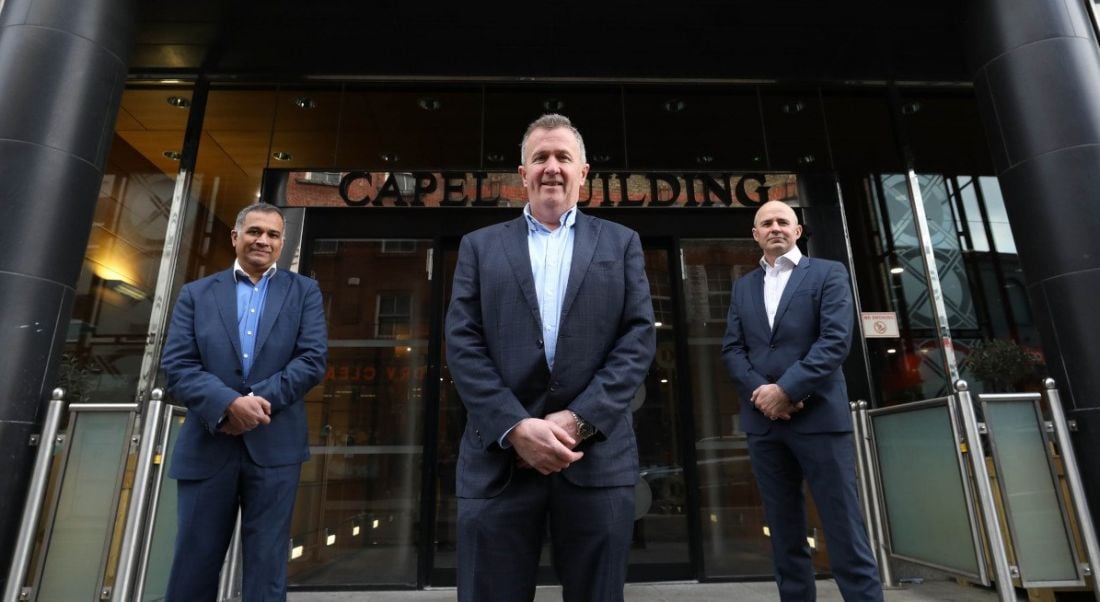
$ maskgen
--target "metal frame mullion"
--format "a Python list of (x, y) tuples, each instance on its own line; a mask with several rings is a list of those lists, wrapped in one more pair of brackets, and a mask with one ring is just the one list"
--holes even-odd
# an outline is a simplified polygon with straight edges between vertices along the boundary
[(198, 153), (209, 86), (209, 82), (201, 78), (192, 90), (192, 103), (185, 131), (180, 169), (176, 180), (154, 293), (145, 348), (143, 354), (135, 399), (138, 404), (143, 403), (147, 395), (156, 385), (160, 357), (164, 343), (169, 317), (170, 298), (174, 287), (185, 219), (191, 200), (191, 189)]

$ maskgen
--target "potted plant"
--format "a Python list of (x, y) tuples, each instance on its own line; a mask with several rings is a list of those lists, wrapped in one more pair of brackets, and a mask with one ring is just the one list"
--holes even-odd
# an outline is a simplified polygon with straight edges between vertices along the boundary
[(1011, 339), (986, 339), (975, 345), (968, 358), (970, 372), (985, 385), (989, 392), (1006, 392), (1023, 379), (1034, 376), (1036, 359)]

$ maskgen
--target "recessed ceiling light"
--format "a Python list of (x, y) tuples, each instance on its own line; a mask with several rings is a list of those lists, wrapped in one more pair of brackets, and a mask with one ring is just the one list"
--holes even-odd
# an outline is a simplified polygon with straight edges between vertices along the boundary
[(701, 154), (695, 157), (695, 162), (701, 165), (708, 165), (714, 161), (714, 157), (709, 154)]
[(782, 108), (784, 113), (793, 114), (802, 112), (805, 108), (804, 103), (800, 100), (795, 100), (784, 104)]
[(917, 101), (913, 101), (905, 103), (901, 106), (901, 110), (902, 114), (909, 115), (914, 114), (920, 111), (922, 107), (921, 103)]
[(666, 112), (673, 113), (677, 113), (683, 111), (686, 107), (685, 101), (678, 99), (668, 99), (663, 104), (663, 108)]
[(272, 158), (278, 161), (288, 161), (292, 159), (292, 155), (288, 153), (280, 151), (272, 153)]
[(565, 104), (562, 100), (555, 98), (551, 98), (544, 101), (542, 107), (548, 111), (557, 112), (555, 111), (560, 111), (565, 108)]
[(816, 162), (816, 157), (812, 154), (805, 154), (807, 155), (800, 156), (797, 160), (798, 164), (803, 165), (808, 165), (812, 164)]
[(417, 103), (420, 108), (426, 111), (435, 111), (441, 108), (441, 102), (435, 98), (429, 97), (422, 97), (418, 99)]
[(181, 154), (179, 151), (171, 150), (167, 150), (162, 153), (164, 157), (174, 161), (179, 161), (181, 158)]
[(890, 269), (890, 273), (893, 274), (897, 275), (899, 274), (903, 274), (905, 270), (904, 269), (903, 267), (894, 267)]
[(301, 109), (313, 109), (317, 107), (317, 103), (311, 98), (307, 97), (298, 97), (293, 100), (293, 104), (297, 107)]
[(496, 163), (501, 163), (506, 159), (502, 153), (489, 153), (486, 157), (488, 161)]
[(382, 161), (388, 163), (394, 163), (398, 161), (399, 157), (397, 154), (393, 153), (384, 152), (379, 155)]
[(611, 161), (611, 155), (604, 153), (599, 153), (597, 154), (593, 154), (592, 158), (593, 162), (600, 163), (605, 163)]
[(166, 100), (168, 104), (174, 107), (184, 109), (188, 108), (191, 104), (191, 100), (185, 97), (175, 96), (169, 96)]

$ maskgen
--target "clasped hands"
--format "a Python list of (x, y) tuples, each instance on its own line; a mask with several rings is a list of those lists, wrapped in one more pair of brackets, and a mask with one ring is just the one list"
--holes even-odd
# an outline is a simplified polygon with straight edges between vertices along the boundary
[(231, 402), (226, 411), (225, 418), (218, 430), (223, 433), (234, 436), (238, 436), (253, 429), (262, 424), (269, 424), (271, 420), (271, 403), (262, 397), (251, 394), (238, 397)]
[(759, 411), (772, 420), (790, 420), (792, 415), (805, 407), (802, 402), (793, 403), (785, 391), (778, 384), (766, 384), (758, 387), (753, 391), (751, 398), (752, 403)]
[(583, 457), (583, 452), (572, 451), (579, 442), (576, 432), (576, 422), (568, 409), (550, 414), (543, 419), (529, 418), (522, 421), (513, 428), (507, 437), (518, 455), (517, 465), (521, 468), (533, 468), (544, 475), (559, 472)]

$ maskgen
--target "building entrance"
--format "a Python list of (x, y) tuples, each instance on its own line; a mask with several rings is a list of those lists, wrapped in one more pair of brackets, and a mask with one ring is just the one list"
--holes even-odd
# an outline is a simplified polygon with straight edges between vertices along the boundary
[[(445, 361), (443, 324), (461, 235), (478, 227), (519, 216), (519, 208), (409, 208), (310, 208), (305, 211), (299, 270), (316, 278), (324, 295), (330, 342), (329, 367), (324, 383), (307, 397), (313, 458), (304, 466), (292, 532), (303, 548), (290, 564), (290, 580), (295, 588), (453, 586), (455, 562), (455, 469), (465, 413)], [(739, 429), (737, 397), (721, 363), (720, 350), (732, 280), (755, 267), (760, 252), (750, 237), (753, 209), (609, 209), (596, 207), (584, 211), (635, 228), (642, 236), (657, 331), (657, 355), (632, 405), (642, 470), (636, 492), (636, 520), (628, 579), (640, 581), (694, 579), (704, 577), (748, 578), (771, 575), (770, 551), (743, 435)], [(542, 557), (542, 582), (554, 583), (548, 545)]]

